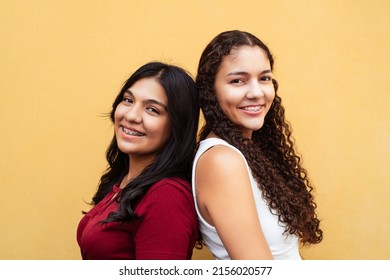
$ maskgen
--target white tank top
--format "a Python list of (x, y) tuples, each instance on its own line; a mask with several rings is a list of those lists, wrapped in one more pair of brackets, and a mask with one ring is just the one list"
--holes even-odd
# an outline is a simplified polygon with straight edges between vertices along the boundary
[(198, 217), (200, 230), (204, 241), (209, 250), (211, 251), (216, 259), (229, 260), (230, 258), (215, 228), (206, 222), (201, 215), (197, 206), (196, 191), (195, 172), (199, 158), (205, 152), (212, 147), (218, 145), (222, 145), (233, 149), (241, 155), (245, 162), (254, 196), (257, 212), (262, 229), (274, 259), (279, 260), (298, 260), (300, 259), (298, 239), (297, 235), (283, 234), (286, 227), (278, 222), (278, 215), (272, 214), (266, 202), (263, 198), (246, 160), (242, 153), (238, 149), (221, 139), (215, 138), (209, 138), (202, 141), (195, 156), (192, 172), (192, 186), (196, 210)]

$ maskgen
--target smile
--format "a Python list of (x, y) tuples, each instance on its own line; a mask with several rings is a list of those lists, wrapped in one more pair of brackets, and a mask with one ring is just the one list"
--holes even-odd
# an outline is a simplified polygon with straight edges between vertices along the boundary
[(122, 132), (126, 134), (126, 135), (137, 136), (143, 136), (146, 134), (136, 131), (137, 130), (128, 129), (122, 126), (121, 128)]
[(257, 105), (255, 106), (250, 106), (240, 107), (240, 109), (251, 112), (259, 112), (263, 106)]

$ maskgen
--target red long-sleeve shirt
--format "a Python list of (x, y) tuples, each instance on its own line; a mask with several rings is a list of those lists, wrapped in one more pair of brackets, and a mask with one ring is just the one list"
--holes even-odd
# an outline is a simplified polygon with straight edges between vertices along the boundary
[(177, 178), (167, 178), (155, 183), (147, 192), (143, 198), (136, 205), (134, 212), (142, 218), (138, 220), (125, 223), (113, 222), (102, 224), (98, 222), (105, 220), (110, 212), (118, 211), (118, 204), (113, 197), (120, 196), (121, 190), (117, 185), (113, 186), (113, 190), (81, 219), (77, 232), (77, 239), (83, 259), (143, 259), (148, 260), (165, 259), (169, 260), (184, 259), (191, 259), (198, 232), (197, 218), (190, 186), (188, 182)]

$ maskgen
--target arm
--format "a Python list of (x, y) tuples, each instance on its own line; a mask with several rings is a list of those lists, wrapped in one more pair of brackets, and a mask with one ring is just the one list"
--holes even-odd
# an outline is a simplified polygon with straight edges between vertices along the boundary
[(244, 161), (240, 154), (230, 148), (222, 146), (216, 146), (203, 154), (198, 163), (196, 171), (196, 177), (198, 205), (202, 215), (208, 223), (215, 227), (231, 259), (272, 259), (272, 255), (269, 248), (261, 228), (254, 201), (253, 194), (250, 184), (250, 181)]
[(170, 184), (168, 180), (164, 180), (164, 183), (160, 185), (156, 188), (152, 187), (140, 204), (137, 212), (144, 217), (137, 225), (134, 236), (135, 243), (136, 259), (147, 259), (151, 260), (164, 259), (173, 260), (189, 258), (196, 241), (197, 231), (197, 219), (191, 193), (183, 187), (182, 188)]

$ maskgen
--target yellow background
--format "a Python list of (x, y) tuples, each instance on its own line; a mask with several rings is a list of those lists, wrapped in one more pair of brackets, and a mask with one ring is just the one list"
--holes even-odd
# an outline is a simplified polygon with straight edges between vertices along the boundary
[[(160, 60), (184, 67), (195, 75), (199, 57), (206, 44), (216, 35), (224, 30), (239, 29), (254, 33), (269, 45), (276, 58), (275, 74), (280, 83), (280, 92), (304, 163), (317, 190), (316, 194), (324, 235), (323, 243), (301, 250), (306, 259), (390, 259), (390, 171), (390, 87), (389, 0), (351, 1), (343, 0), (319, 1), (208, 1), (132, 1), (90, 0), (44, 1), (0, 0), (0, 245), (0, 259), (81, 259), (75, 237), (82, 210), (86, 210), (105, 165), (105, 150), (112, 136), (112, 128), (108, 119), (104, 117), (125, 79), (140, 65), (152, 60)], [(195, 251), (194, 259), (211, 258), (207, 251)]]

